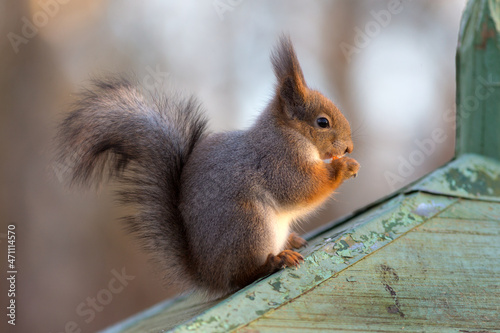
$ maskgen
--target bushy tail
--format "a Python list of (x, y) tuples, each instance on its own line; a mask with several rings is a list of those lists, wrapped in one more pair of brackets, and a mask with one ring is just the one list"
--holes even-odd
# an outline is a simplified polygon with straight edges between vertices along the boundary
[(72, 183), (88, 185), (98, 184), (106, 175), (116, 179), (124, 186), (118, 193), (121, 202), (137, 204), (138, 214), (126, 218), (129, 229), (141, 238), (146, 249), (151, 252), (165, 274), (167, 284), (189, 284), (189, 247), (181, 214), (178, 208), (181, 172), (195, 145), (204, 135), (207, 123), (200, 111), (200, 106), (193, 98), (185, 99), (165, 98), (155, 101), (146, 98), (125, 79), (105, 81), (95, 81), (92, 88), (84, 92), (72, 111), (60, 125), (57, 140), (59, 170), (65, 169)]

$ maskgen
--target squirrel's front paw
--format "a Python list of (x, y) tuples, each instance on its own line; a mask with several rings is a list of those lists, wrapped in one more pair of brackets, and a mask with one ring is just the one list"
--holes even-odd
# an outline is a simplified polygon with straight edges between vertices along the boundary
[(355, 178), (356, 177), (360, 167), (360, 164), (355, 160), (349, 157), (343, 157), (333, 162), (332, 165), (336, 170), (337, 172), (337, 176), (339, 176), (343, 179)]

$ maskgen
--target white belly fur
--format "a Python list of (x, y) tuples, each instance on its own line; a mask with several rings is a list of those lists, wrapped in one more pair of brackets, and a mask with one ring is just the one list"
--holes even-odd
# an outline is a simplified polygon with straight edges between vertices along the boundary
[(288, 214), (281, 214), (276, 216), (272, 222), (274, 235), (273, 254), (277, 254), (283, 250), (286, 244), (290, 230), (290, 226), (294, 218)]
[[(303, 207), (292, 210), (285, 210), (278, 212), (274, 212), (269, 215), (273, 217), (272, 224), (272, 231), (274, 235), (273, 254), (278, 254), (285, 248), (290, 231), (291, 225), (300, 218), (305, 216), (314, 211), (319, 204), (311, 207)], [(325, 163), (321, 159), (317, 148), (308, 140), (304, 140), (305, 148), (301, 150), (304, 154), (304, 158), (309, 161)]]
[(273, 254), (277, 254), (284, 250), (290, 231), (291, 226), (296, 220), (305, 215), (309, 212), (306, 210), (298, 210), (296, 211), (287, 211), (274, 214), (274, 219), (271, 221), (274, 235)]

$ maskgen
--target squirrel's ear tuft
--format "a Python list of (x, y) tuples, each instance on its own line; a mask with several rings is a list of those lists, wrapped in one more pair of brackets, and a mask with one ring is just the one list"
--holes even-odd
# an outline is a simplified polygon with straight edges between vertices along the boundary
[(290, 38), (286, 35), (282, 35), (280, 38), (277, 46), (271, 55), (271, 59), (277, 80), (278, 93), (281, 100), (290, 106), (294, 106), (302, 104), (305, 102), (307, 92), (307, 88), (301, 68), (297, 58)]

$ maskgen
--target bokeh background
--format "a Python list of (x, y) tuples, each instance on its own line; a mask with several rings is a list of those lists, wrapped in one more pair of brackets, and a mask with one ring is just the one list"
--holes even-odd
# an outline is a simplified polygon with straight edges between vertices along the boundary
[[(274, 82), (269, 53), (281, 32), (288, 32), (294, 42), (308, 85), (321, 91), (338, 105), (351, 123), (354, 134), (355, 149), (353, 155), (362, 165), (358, 178), (344, 184), (321, 212), (302, 225), (300, 232), (307, 232), (365, 205), (417, 179), (452, 158), (454, 147), (455, 53), (460, 19), (466, 0), (384, 1), (279, 1), (217, 0), (200, 1), (36, 0), (1, 0), (0, 5), (0, 199), (0, 239), (2, 276), (6, 274), (7, 225), (16, 224), (17, 320), (15, 330), (1, 316), (0, 331), (38, 332), (97, 331), (173, 295), (177, 291), (164, 289), (135, 240), (124, 232), (118, 220), (126, 211), (113, 202), (113, 184), (105, 184), (97, 191), (67, 190), (50, 161), (50, 142), (55, 126), (68, 110), (73, 96), (93, 76), (109, 73), (133, 73), (141, 84), (152, 91), (172, 86), (197, 96), (206, 108), (213, 132), (247, 128), (271, 98)], [(108, 292), (115, 273), (124, 271), (130, 277), (118, 292)], [(2, 278), (0, 307), (7, 311), (6, 280)], [(442, 133), (438, 142), (432, 138), (436, 131)]]

